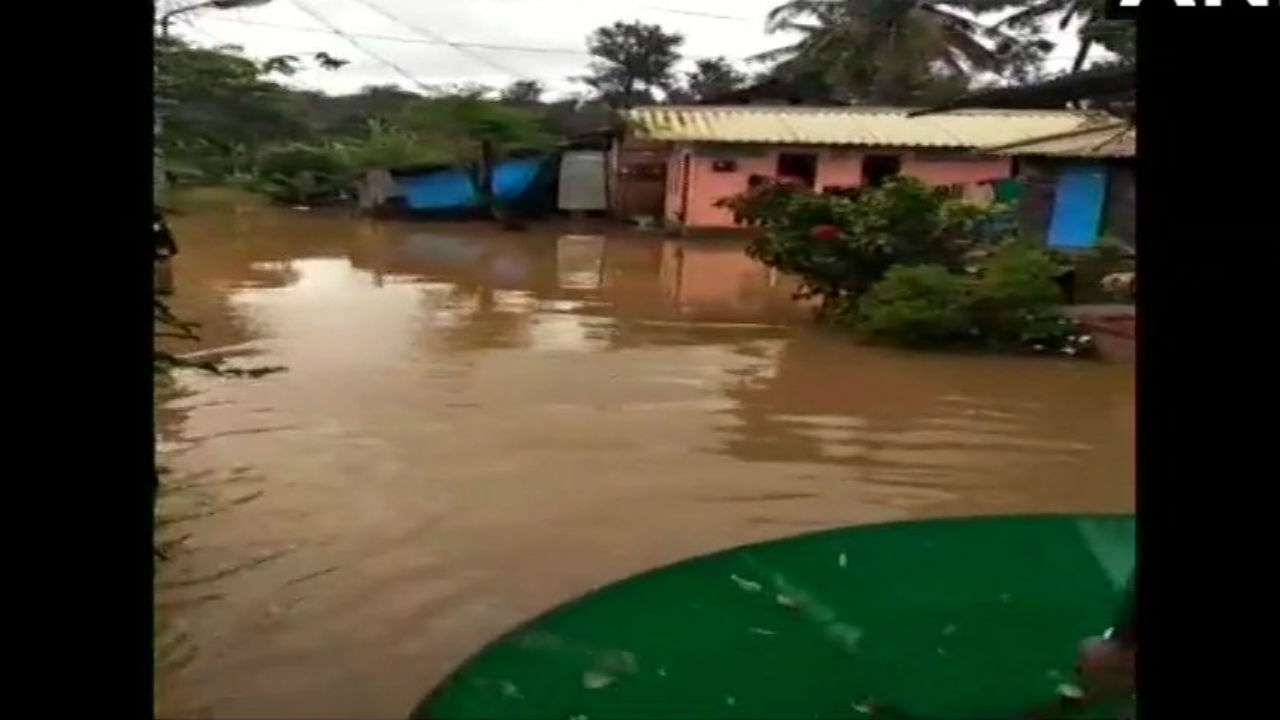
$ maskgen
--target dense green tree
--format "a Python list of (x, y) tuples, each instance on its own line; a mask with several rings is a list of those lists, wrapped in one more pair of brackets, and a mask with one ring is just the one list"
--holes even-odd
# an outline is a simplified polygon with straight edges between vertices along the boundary
[(587, 39), (588, 51), (597, 59), (590, 64), (590, 74), (577, 78), (594, 89), (600, 98), (612, 107), (629, 107), (654, 100), (654, 90), (666, 91), (675, 86), (674, 66), (681, 58), (677, 48), (683, 43), (683, 35), (665, 32), (660, 26), (636, 22), (619, 22), (596, 29)]
[(1045, 40), (1025, 42), (1009, 32), (987, 26), (958, 14), (949, 7), (986, 8), (994, 3), (977, 0), (944, 4), (922, 0), (791, 0), (773, 9), (766, 20), (768, 32), (796, 32), (801, 37), (795, 43), (757, 55), (756, 59), (779, 61), (781, 75), (820, 70), (833, 87), (855, 101), (907, 105), (938, 93), (940, 82), (962, 90), (975, 72), (1022, 72), (1036, 64), (1053, 45)]
[(747, 76), (735, 68), (724, 56), (719, 57), (696, 60), (694, 72), (686, 73), (686, 89), (694, 100), (702, 101), (737, 90), (747, 83)]
[(314, 136), (345, 140), (365, 137), (369, 128), (369, 121), (393, 122), (402, 116), (407, 108), (423, 99), (422, 95), (407, 91), (395, 85), (372, 85), (361, 88), (358, 92), (341, 95), (329, 95), (313, 92), (293, 92), (290, 100), (292, 111), (305, 120)]
[(156, 44), (157, 100), (163, 119), (163, 132), (157, 140), (172, 171), (217, 179), (237, 169), (236, 165), (262, 144), (281, 140), (306, 138), (308, 129), (302, 117), (291, 112), (289, 90), (267, 79), (262, 66), (240, 54), (238, 48), (227, 46), (209, 49), (191, 47), (181, 40), (159, 39)]
[(536, 80), (517, 80), (501, 91), (500, 97), (503, 102), (521, 105), (534, 105), (539, 103), (545, 90), (544, 85)]

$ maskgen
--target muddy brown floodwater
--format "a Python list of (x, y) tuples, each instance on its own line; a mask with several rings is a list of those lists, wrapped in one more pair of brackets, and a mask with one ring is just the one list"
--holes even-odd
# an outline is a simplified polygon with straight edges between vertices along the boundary
[(1134, 380), (1131, 366), (1054, 359), (922, 354), (859, 346), (813, 326), (808, 310), (791, 299), (791, 283), (746, 259), (736, 241), (540, 229), (515, 234), (472, 225), (373, 222), (335, 213), (240, 208), (189, 212), (172, 220), (182, 250), (175, 263), (176, 310), (204, 323), (202, 342), (180, 349), (222, 353), (237, 365), (287, 365), (288, 371), (255, 379), (222, 379), (183, 371), (161, 399), (158, 460), (167, 467), (158, 504), (158, 540), (171, 556), (156, 569), (156, 703), (159, 717), (398, 718), (459, 662), (513, 625), (599, 585), (689, 556), (820, 528), (914, 518), (1018, 512), (1132, 511), (1133, 505)]

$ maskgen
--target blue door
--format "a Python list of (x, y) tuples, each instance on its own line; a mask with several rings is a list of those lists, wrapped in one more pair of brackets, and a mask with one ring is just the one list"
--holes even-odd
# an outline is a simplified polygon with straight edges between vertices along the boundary
[(1048, 239), (1048, 246), (1066, 249), (1082, 249), (1094, 247), (1098, 241), (1107, 189), (1107, 170), (1101, 166), (1080, 166), (1063, 170), (1058, 181)]

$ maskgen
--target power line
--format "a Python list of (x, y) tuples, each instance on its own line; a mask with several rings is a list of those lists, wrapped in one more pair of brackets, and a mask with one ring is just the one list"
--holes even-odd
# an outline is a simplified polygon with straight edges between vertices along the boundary
[(720, 19), (754, 23), (759, 21), (756, 19), (739, 16), (724, 15), (694, 11), (680, 10), (647, 5), (642, 8), (679, 15), (716, 19)]
[(462, 53), (490, 67), (517, 78), (523, 78), (528, 77), (525, 73), (513, 70), (490, 60), (462, 45), (449, 40), (431, 30), (408, 23), (367, 0), (354, 0), (359, 4), (391, 21), (430, 38), (450, 46)]
[(434, 93), (436, 89), (420, 81), (411, 73), (396, 63), (367, 48), (355, 39), (331, 23), (325, 18), (299, 0), (290, 0), (294, 5), (320, 23), (326, 26), (335, 34), (341, 37), (358, 49), (386, 65), (421, 89), (429, 93)]
[[(495, 44), (456, 41), (451, 41), (454, 46), (505, 51), (589, 56), (588, 51), (575, 49)], [(326, 34), (335, 34), (332, 30), (321, 28), (314, 28), (278, 23), (209, 16), (206, 20), (293, 30), (292, 31)], [(369, 33), (347, 32), (346, 34), (352, 37), (415, 44), (434, 45), (449, 45), (449, 42), (418, 37), (409, 37)]]

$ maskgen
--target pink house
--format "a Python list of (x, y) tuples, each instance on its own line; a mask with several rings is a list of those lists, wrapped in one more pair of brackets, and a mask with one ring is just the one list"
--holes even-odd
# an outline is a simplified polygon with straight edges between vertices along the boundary
[[(617, 196), (652, 198), (641, 208), (634, 201), (614, 206), (620, 215), (650, 214), (664, 219), (668, 226), (680, 228), (735, 228), (731, 212), (715, 206), (716, 200), (745, 191), (757, 178), (789, 179), (819, 191), (857, 187), (896, 173), (912, 176), (932, 185), (954, 186), (958, 194), (970, 194), (979, 185), (1013, 176), (1013, 157), (982, 153), (981, 148), (994, 148), (1024, 140), (1074, 130), (1096, 119), (1089, 112), (1049, 110), (969, 110), (914, 118), (903, 108), (708, 105), (640, 107), (621, 113), (623, 131), (610, 156)], [(639, 147), (650, 166), (665, 156), (665, 165), (642, 169), (631, 165)], [(654, 184), (647, 192), (632, 186), (638, 183)]]

